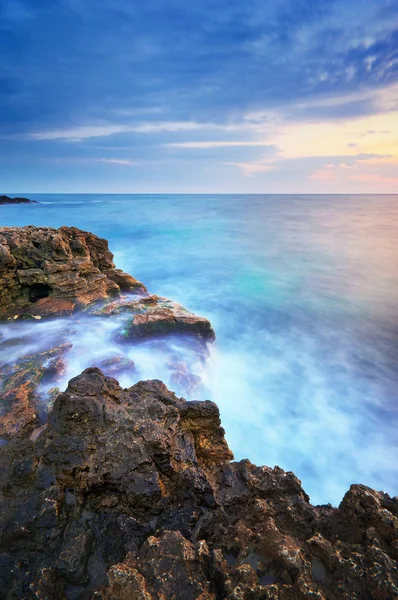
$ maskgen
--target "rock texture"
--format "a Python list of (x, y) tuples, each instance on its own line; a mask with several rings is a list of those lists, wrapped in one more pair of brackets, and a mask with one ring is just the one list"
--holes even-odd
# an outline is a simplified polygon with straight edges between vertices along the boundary
[(29, 436), (41, 423), (46, 418), (48, 398), (40, 396), (38, 389), (41, 384), (46, 383), (47, 387), (55, 386), (66, 370), (66, 356), (72, 345), (67, 342), (48, 350), (31, 355), (22, 356), (18, 361), (7, 364), (0, 367), (0, 439), (7, 440), (15, 438), (23, 438)]
[(135, 300), (128, 298), (122, 298), (107, 304), (103, 307), (93, 310), (92, 314), (103, 316), (109, 316), (123, 314), (127, 316), (120, 334), (122, 338), (134, 340), (156, 336), (163, 336), (169, 334), (194, 334), (199, 338), (209, 341), (214, 341), (215, 334), (208, 320), (189, 311), (179, 304), (168, 299), (153, 295)]
[(212, 402), (188, 402), (175, 396), (159, 381), (141, 382), (126, 390), (94, 367), (71, 380), (65, 393), (58, 394), (46, 426), (37, 429), (30, 439), (15, 439), (1, 449), (1, 538), (0, 570), (2, 597), (31, 599), (166, 600), (303, 600), (392, 600), (398, 598), (398, 499), (359, 485), (352, 486), (337, 510), (329, 506), (312, 507), (297, 477), (278, 468), (257, 467), (247, 461), (233, 462), (221, 426), (217, 407)]
[(31, 200), (27, 198), (21, 197), (15, 197), (13, 198), (6, 195), (0, 195), (0, 205), (5, 204), (13, 204), (34, 203), (38, 203), (37, 201)]
[(33, 316), (40, 317), (70, 314), (77, 308), (82, 308), (95, 301), (103, 300), (124, 290), (146, 293), (146, 287), (134, 278), (115, 267), (112, 254), (109, 250), (107, 241), (92, 234), (73, 227), (62, 227), (58, 229), (30, 226), (21, 228), (0, 227), (0, 316)]

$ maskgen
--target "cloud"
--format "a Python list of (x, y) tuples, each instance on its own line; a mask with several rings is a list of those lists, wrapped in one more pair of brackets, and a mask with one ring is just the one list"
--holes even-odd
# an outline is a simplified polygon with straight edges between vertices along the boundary
[(28, 134), (28, 138), (36, 140), (54, 140), (77, 141), (77, 142), (96, 137), (104, 137), (122, 133), (128, 131), (128, 128), (122, 125), (105, 125), (101, 126), (85, 126), (62, 130), (58, 129), (54, 130), (36, 132)]
[(316, 171), (311, 175), (310, 174), (310, 179), (318, 181), (326, 181), (326, 182), (338, 179), (338, 177), (334, 169), (334, 166), (335, 165), (325, 165), (323, 168)]
[(182, 142), (168, 143), (165, 145), (170, 147), (187, 148), (216, 148), (229, 147), (252, 146), (267, 146), (268, 144), (264, 142), (260, 141), (232, 141), (226, 140), (224, 141), (200, 141)]
[(356, 174), (350, 177), (351, 180), (361, 182), (372, 184), (377, 186), (380, 184), (384, 184), (396, 186), (398, 192), (398, 177), (390, 177), (375, 173), (374, 174), (370, 173), (363, 173), (361, 174)]
[(107, 137), (120, 134), (133, 133), (146, 133), (150, 134), (157, 133), (211, 130), (216, 130), (229, 131), (240, 128), (240, 124), (226, 123), (205, 123), (190, 121), (169, 121), (163, 122), (159, 121), (130, 124), (114, 124), (81, 126), (69, 129), (59, 129), (29, 133), (27, 138), (38, 140), (55, 140), (76, 141), (78, 142), (92, 138), (101, 137)]
[(267, 163), (249, 163), (229, 162), (225, 162), (224, 165), (233, 166), (243, 170), (244, 175), (248, 176), (252, 176), (260, 173), (264, 173), (268, 172), (273, 171), (277, 168), (275, 164)]
[[(322, 157), (331, 156), (349, 166), (346, 157), (358, 154), (398, 156), (397, 141), (392, 133), (398, 128), (398, 81), (396, 9), (390, 0), (359, 0), (354, 4), (341, 0), (325, 3), (288, 0), (272, 3), (256, 0), (246, 5), (238, 0), (204, 0), (193, 5), (179, 0), (150, 3), (127, 0), (65, 0), (43, 1), (5, 0), (1, 3), (6, 29), (0, 40), (0, 71), (2, 110), (0, 114), (1, 158), (5, 161), (4, 176), (11, 176), (7, 165), (13, 160), (26, 175), (34, 169), (43, 182), (48, 175), (44, 168), (48, 156), (69, 162), (76, 157), (74, 175), (85, 160), (100, 163), (103, 156), (114, 164), (120, 182), (119, 162), (137, 156), (148, 164), (167, 165), (157, 176), (181, 186), (181, 166), (192, 165), (190, 185), (199, 185), (212, 169), (219, 174), (213, 186), (254, 190), (256, 179), (261, 183), (262, 174), (283, 186), (316, 184), (309, 176), (323, 169)], [(367, 166), (382, 170), (390, 159), (377, 158)], [(270, 166), (264, 158), (267, 146), (278, 149), (271, 155), (277, 161)], [(95, 174), (82, 169), (80, 181), (90, 178), (96, 186)], [(148, 170), (147, 185), (152, 189), (153, 179)], [(15, 185), (20, 185), (20, 178), (14, 174)]]
[(99, 158), (97, 159), (93, 159), (97, 162), (100, 162), (105, 163), (122, 165), (127, 166), (136, 166), (137, 162), (133, 160), (127, 159), (115, 159), (103, 158)]

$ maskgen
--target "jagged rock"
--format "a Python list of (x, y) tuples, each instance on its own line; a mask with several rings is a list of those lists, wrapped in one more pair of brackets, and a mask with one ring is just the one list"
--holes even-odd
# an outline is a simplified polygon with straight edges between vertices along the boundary
[(312, 507), (297, 477), (278, 468), (256, 467), (248, 461), (232, 462), (216, 406), (210, 402), (189, 402), (177, 397), (158, 381), (141, 382), (124, 391), (115, 380), (104, 376), (99, 369), (92, 368), (71, 380), (65, 393), (58, 394), (46, 425), (28, 439), (14, 439), (1, 449), (1, 535), (0, 574), (3, 598), (30, 598), (126, 600), (222, 600), (305, 600), (392, 600), (398, 597), (398, 499), (362, 486), (352, 486), (338, 509), (329, 506)]
[(144, 285), (115, 267), (112, 254), (109, 250), (107, 241), (87, 232), (71, 227), (52, 228), (28, 226), (20, 228), (0, 227), (0, 314), (4, 316), (53, 316), (72, 313), (75, 308), (82, 308), (95, 301), (107, 298), (124, 290), (147, 293)]
[(120, 314), (132, 315), (125, 320), (120, 334), (120, 338), (134, 340), (156, 336), (162, 336), (170, 334), (192, 334), (201, 339), (212, 342), (215, 338), (215, 334), (208, 319), (196, 315), (177, 303), (163, 297), (153, 295), (135, 300), (124, 297), (93, 310), (92, 314), (104, 316), (110, 316)]
[(37, 201), (31, 200), (27, 198), (21, 197), (13, 197), (13, 198), (6, 195), (0, 195), (0, 205), (5, 204), (13, 204), (34, 203), (38, 203)]

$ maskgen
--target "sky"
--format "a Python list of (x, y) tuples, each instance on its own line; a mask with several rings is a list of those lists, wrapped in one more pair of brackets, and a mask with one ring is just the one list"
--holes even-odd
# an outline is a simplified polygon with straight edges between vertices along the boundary
[(398, 0), (224, 0), (0, 0), (0, 193), (381, 193), (398, 193)]

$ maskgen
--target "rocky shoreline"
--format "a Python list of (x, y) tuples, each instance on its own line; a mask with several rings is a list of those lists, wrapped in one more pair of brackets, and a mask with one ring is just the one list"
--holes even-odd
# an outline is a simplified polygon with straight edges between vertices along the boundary
[[(209, 320), (194, 314), (172, 300), (150, 294), (144, 284), (116, 267), (106, 240), (76, 228), (63, 227), (57, 229), (28, 226), (20, 228), (0, 227), (0, 318), (7, 322), (28, 321), (33, 322), (58, 318), (91, 319), (117, 319), (118, 326), (113, 335), (114, 341), (121, 344), (136, 344), (150, 339), (161, 340), (171, 335), (193, 338), (198, 354), (206, 353), (206, 343), (216, 339)], [(24, 354), (15, 361), (10, 361), (0, 366), (1, 389), (3, 404), (0, 414), (0, 439), (5, 440), (30, 434), (41, 422), (40, 407), (47, 400), (40, 396), (39, 389), (45, 380), (50, 391), (47, 403), (51, 401), (64, 372), (70, 347), (66, 336), (61, 335), (55, 344), (35, 354)], [(134, 364), (120, 356), (100, 365), (109, 376), (134, 368)], [(186, 390), (195, 379), (193, 374), (188, 373), (185, 364), (177, 363), (170, 366), (176, 377), (186, 378)]]
[[(125, 358), (94, 366), (71, 380), (64, 393), (55, 387), (71, 347), (66, 337), (56, 346), (0, 366), (1, 392), (0, 433), (2, 437), (0, 485), (0, 588), (5, 599), (80, 600), (95, 598), (105, 600), (303, 600), (392, 600), (398, 597), (398, 499), (360, 485), (352, 485), (338, 508), (311, 505), (296, 476), (277, 467), (258, 467), (247, 461), (235, 462), (224, 437), (217, 406), (211, 402), (187, 401), (177, 396), (158, 380), (142, 381), (124, 390), (112, 376), (124, 368), (135, 369)], [(62, 316), (71, 319), (80, 313), (90, 319), (121, 319), (117, 334), (129, 344), (173, 334), (187, 336), (202, 345), (215, 339), (210, 322), (170, 300), (150, 294), (142, 283), (116, 268), (106, 241), (74, 228), (25, 228), (0, 228), (0, 295), (4, 325), (21, 319), (44, 320)], [(44, 381), (54, 385), (49, 416), (40, 417), (39, 385)]]

